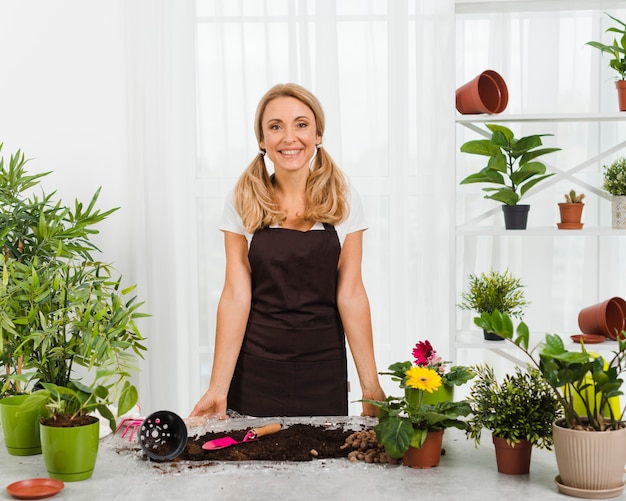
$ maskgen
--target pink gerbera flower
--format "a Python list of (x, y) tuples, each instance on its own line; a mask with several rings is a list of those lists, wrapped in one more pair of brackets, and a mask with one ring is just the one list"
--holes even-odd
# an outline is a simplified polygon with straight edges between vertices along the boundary
[(412, 352), (412, 354), (415, 359), (415, 364), (421, 366), (425, 366), (429, 364), (432, 358), (436, 354), (432, 346), (428, 340), (418, 342)]

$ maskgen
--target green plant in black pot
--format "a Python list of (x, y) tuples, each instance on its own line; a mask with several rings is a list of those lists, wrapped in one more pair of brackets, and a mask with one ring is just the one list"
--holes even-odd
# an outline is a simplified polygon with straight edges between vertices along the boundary
[[(474, 274), (469, 274), (467, 289), (461, 293), (462, 302), (458, 305), (460, 309), (473, 311), (479, 314), (492, 312), (496, 310), (506, 312), (515, 317), (520, 318), (523, 313), (523, 308), (529, 304), (525, 299), (524, 286), (520, 279), (515, 277), (507, 270), (500, 272), (491, 269), (488, 273)], [(502, 338), (489, 332), (485, 331), (485, 339), (492, 340), (501, 340)]]
[[(518, 205), (523, 196), (538, 183), (550, 177), (554, 173), (546, 173), (546, 166), (535, 158), (561, 150), (554, 147), (542, 148), (542, 138), (551, 134), (532, 135), (519, 138), (515, 138), (514, 133), (506, 127), (496, 124), (485, 124), (492, 133), (490, 139), (470, 140), (461, 146), (461, 152), (484, 156), (488, 157), (487, 165), (478, 172), (464, 178), (460, 184), (485, 183), (492, 185), (482, 189), (486, 192), (485, 198), (496, 200), (504, 204), (506, 229), (525, 229), (528, 212), (528, 205)], [(520, 221), (514, 221), (508, 217), (508, 211), (510, 207), (516, 207), (515, 212), (524, 209), (522, 213), (525, 217)]]

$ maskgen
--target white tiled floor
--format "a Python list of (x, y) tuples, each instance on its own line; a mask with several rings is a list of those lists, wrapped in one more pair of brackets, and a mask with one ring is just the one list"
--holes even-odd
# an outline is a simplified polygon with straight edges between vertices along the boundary
[[(344, 459), (320, 460), (304, 463), (271, 463), (267, 462), (198, 464), (184, 463), (157, 463), (145, 461), (136, 443), (129, 444), (125, 439), (111, 435), (102, 439), (96, 467), (92, 478), (79, 482), (66, 482), (64, 490), (51, 499), (124, 501), (147, 500), (313, 500), (317, 501), (400, 500), (420, 499), (425, 500), (562, 500), (567, 499), (554, 484), (557, 468), (553, 453), (545, 450), (533, 450), (530, 475), (512, 476), (497, 473), (490, 433), (483, 433), (482, 445), (477, 448), (457, 429), (449, 429), (444, 436), (445, 453), (439, 467), (427, 470), (416, 470), (401, 466), (368, 465), (363, 463), (351, 463)], [(42, 456), (17, 457), (8, 455), (2, 441), (0, 445), (0, 483), (2, 487), (1, 499), (10, 499), (3, 487), (17, 480), (47, 476)], [(194, 435), (194, 429), (190, 427), (190, 435)]]

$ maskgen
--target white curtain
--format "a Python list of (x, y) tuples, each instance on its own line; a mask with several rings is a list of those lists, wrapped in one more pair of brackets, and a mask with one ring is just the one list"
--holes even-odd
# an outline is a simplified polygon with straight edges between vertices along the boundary
[[(507, 266), (527, 284), (529, 300), (528, 322), (542, 331), (575, 329), (575, 313), (580, 304), (604, 295), (624, 295), (624, 263), (611, 273), (601, 266), (625, 245), (577, 237), (566, 240), (475, 237), (457, 240), (454, 226), (493, 208), (476, 187), (458, 187), (459, 180), (471, 166), (457, 154), (460, 142), (472, 136), (455, 123), (454, 89), (488, 67), (502, 73), (510, 88), (509, 113), (606, 111), (612, 109), (607, 62), (583, 43), (603, 36), (602, 11), (533, 12), (525, 14), (471, 14), (466, 3), (447, 0), (132, 0), (126, 4), (128, 45), (130, 161), (136, 189), (133, 248), (140, 281), (148, 290), (148, 357), (140, 378), (141, 401), (146, 411), (167, 408), (186, 415), (207, 386), (211, 368), (216, 308), (223, 281), (223, 238), (217, 227), (224, 198), (257, 150), (252, 121), (258, 99), (274, 83), (292, 81), (310, 88), (321, 100), (328, 118), (324, 145), (354, 182), (364, 201), (370, 227), (365, 235), (364, 276), (372, 307), (376, 353), (380, 371), (395, 361), (409, 359), (412, 345), (427, 338), (446, 359), (480, 362), (481, 350), (455, 351), (455, 328), (471, 328), (471, 316), (459, 312), (455, 305), (468, 273)], [(547, 140), (565, 149), (548, 161), (562, 169), (581, 162), (580, 157), (592, 156), (622, 131), (608, 125), (547, 125), (539, 131), (556, 134)], [(563, 181), (531, 197), (531, 225), (554, 226), (556, 203), (571, 186)], [(606, 206), (598, 201), (585, 207), (587, 225), (607, 224)], [(583, 186), (599, 187), (600, 160), (581, 179)], [(361, 398), (353, 368), (351, 401)], [(483, 223), (501, 227), (498, 212)], [(569, 2), (528, 2), (566, 8)], [(396, 388), (382, 377), (388, 393)], [(512, 124), (517, 133), (532, 132)]]
[[(275, 83), (293, 81), (311, 89), (322, 101), (327, 117), (325, 146), (356, 185), (364, 201), (370, 226), (365, 237), (364, 275), (372, 306), (377, 358), (381, 370), (394, 361), (408, 358), (415, 341), (428, 338), (447, 356), (450, 329), (449, 300), (451, 240), (454, 123), (450, 120), (454, 105), (453, 55), (454, 3), (409, 0), (356, 2), (343, 0), (196, 1), (196, 20), (192, 19), (194, 2), (133, 0), (127, 6), (130, 89), (131, 162), (139, 189), (135, 241), (137, 265), (143, 268), (152, 318), (147, 323), (149, 354), (139, 382), (144, 409), (168, 408), (186, 414), (207, 386), (211, 369), (216, 307), (222, 285), (224, 264), (222, 234), (216, 229), (225, 195), (258, 149), (253, 134), (253, 113), (262, 94)], [(351, 400), (361, 398), (353, 368)]]

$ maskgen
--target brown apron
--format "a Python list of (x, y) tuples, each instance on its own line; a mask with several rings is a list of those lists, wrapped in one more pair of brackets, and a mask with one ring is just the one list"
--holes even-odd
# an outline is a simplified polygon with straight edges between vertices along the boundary
[(248, 254), (252, 272), (252, 295), (251, 310), (242, 347), (228, 395), (228, 407), (244, 415), (261, 416), (323, 416), (348, 415), (347, 386), (347, 369), (345, 337), (336, 302), (337, 268), (341, 247), (334, 226), (324, 224), (324, 230), (301, 231), (279, 228), (267, 228), (257, 231), (253, 236)]

